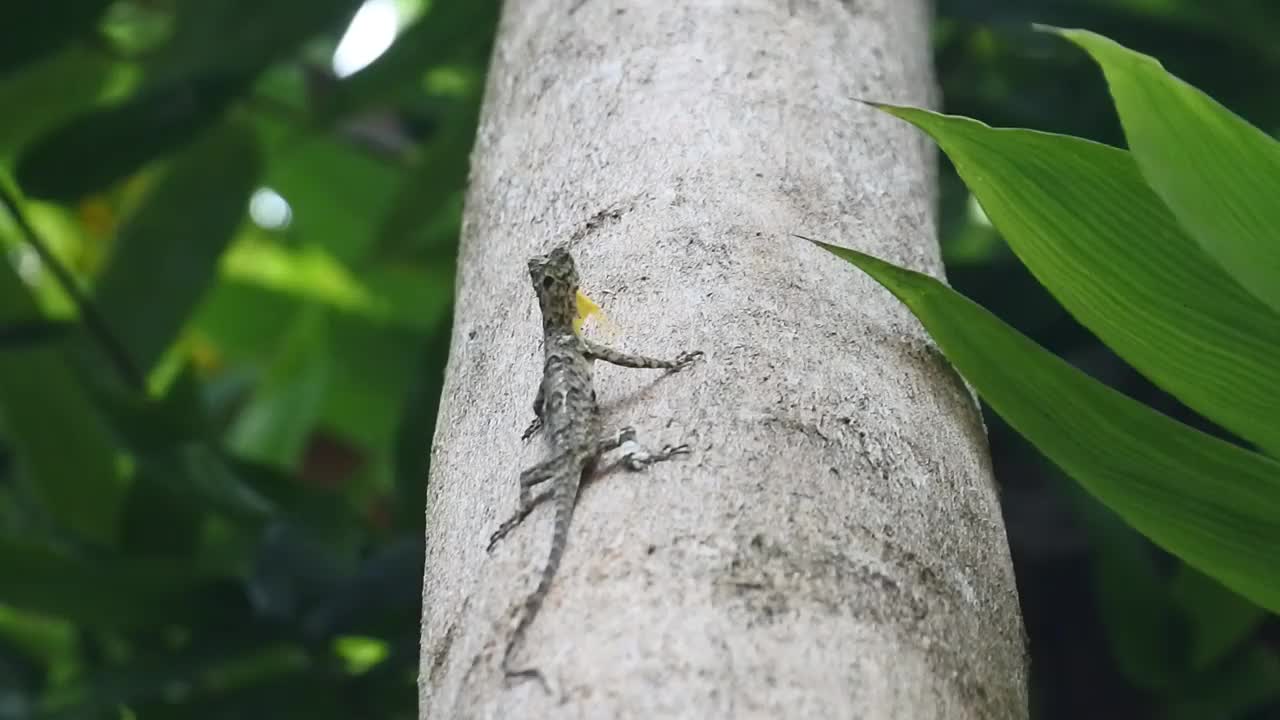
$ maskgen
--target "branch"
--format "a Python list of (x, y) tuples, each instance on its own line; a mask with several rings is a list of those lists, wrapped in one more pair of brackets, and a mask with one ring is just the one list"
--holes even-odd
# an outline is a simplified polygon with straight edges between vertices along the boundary
[(145, 390), (145, 378), (125, 347), (111, 330), (110, 325), (91, 300), (80, 288), (69, 270), (62, 265), (32, 227), (21, 210), (17, 199), (4, 184), (0, 182), (0, 200), (14, 219), (26, 242), (34, 249), (38, 256), (70, 299), (90, 336), (99, 345), (109, 361), (124, 381), (138, 390)]

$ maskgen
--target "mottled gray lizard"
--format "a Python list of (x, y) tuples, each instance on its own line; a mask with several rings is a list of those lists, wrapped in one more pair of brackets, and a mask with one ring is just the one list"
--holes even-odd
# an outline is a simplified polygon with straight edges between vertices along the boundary
[[(522, 472), (519, 482), (519, 504), (515, 513), (490, 538), (488, 550), (519, 525), (542, 500), (552, 498), (555, 511), (550, 553), (535, 590), (526, 599), (521, 616), (504, 653), (502, 667), (507, 678), (538, 679), (546, 689), (545, 680), (537, 669), (512, 670), (510, 662), (513, 653), (541, 608), (564, 551), (567, 533), (583, 476), (592, 470), (602, 454), (627, 444), (622, 462), (633, 471), (688, 451), (687, 446), (666, 447), (658, 452), (650, 452), (635, 444), (635, 431), (628, 426), (610, 435), (603, 435), (592, 377), (592, 362), (601, 360), (625, 367), (679, 370), (694, 362), (702, 352), (686, 352), (669, 361), (622, 353), (579, 336), (575, 326), (579, 279), (573, 258), (565, 246), (559, 246), (546, 255), (529, 259), (528, 271), (540, 305), (543, 322), (544, 369), (534, 402), (535, 419), (523, 436), (524, 440), (543, 429), (551, 457)], [(551, 489), (531, 498), (530, 487), (550, 481)]]

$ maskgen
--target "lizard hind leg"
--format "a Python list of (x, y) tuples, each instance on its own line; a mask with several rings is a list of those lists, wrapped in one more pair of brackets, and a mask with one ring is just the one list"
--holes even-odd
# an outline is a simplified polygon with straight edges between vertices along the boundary
[(552, 496), (552, 490), (547, 490), (535, 496), (520, 506), (512, 516), (502, 523), (496, 531), (491, 535), (485, 552), (491, 552), (495, 546), (513, 530), (521, 524), (536, 507)]
[(511, 636), (503, 658), (503, 670), (508, 679), (521, 678), (537, 678), (547, 690), (546, 680), (539, 671), (532, 669), (512, 669), (510, 661), (516, 648), (521, 644), (528, 629), (537, 616), (548, 593), (563, 556), (568, 530), (583, 472), (593, 460), (597, 446), (594, 441), (580, 445), (569, 451), (559, 454), (554, 460), (555, 466), (552, 471), (553, 485), (550, 492), (555, 506), (555, 516), (549, 554), (534, 591), (526, 598), (521, 616)]
[(539, 384), (533, 404), (534, 417), (530, 424), (523, 433), (521, 437), (521, 441), (527, 441), (542, 429), (543, 421), (542, 417), (545, 394), (542, 384)]
[(491, 535), (486, 551), (491, 552), (498, 542), (523, 522), (534, 509), (552, 495), (551, 490), (531, 497), (529, 492), (530, 488), (551, 479), (565, 463), (565, 454), (560, 454), (523, 471), (520, 476), (519, 504), (515, 512)]

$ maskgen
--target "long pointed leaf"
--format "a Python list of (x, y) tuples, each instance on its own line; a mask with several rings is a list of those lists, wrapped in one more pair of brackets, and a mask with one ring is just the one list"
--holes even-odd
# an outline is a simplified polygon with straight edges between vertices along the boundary
[(1060, 34), (1084, 49), (1099, 63), (1106, 77), (1130, 147), (1148, 183), (1205, 250), (1247, 289), (1275, 310), (1280, 310), (1280, 209), (1275, 200), (1280, 191), (1280, 144), (1194, 87), (1166, 72), (1156, 59), (1128, 49), (1100, 35), (1080, 30), (1059, 30)]
[(909, 108), (881, 106), (884, 110), (916, 125), (936, 139), (1018, 257), (1072, 315), (1148, 378), (1202, 414), (1247, 439), (1273, 451), (1280, 447), (1280, 361), (1280, 316), (1241, 287), (1184, 232), (1159, 198), (1147, 187), (1130, 153), (1081, 139), (1019, 129), (995, 129), (973, 120)]
[[(50, 517), (81, 538), (112, 545), (117, 539), (119, 515), (128, 484), (116, 464), (116, 451), (106, 425), (93, 406), (81, 378), (66, 353), (66, 343), (43, 342), (5, 348), (0, 354), (0, 424), (34, 494)], [(0, 325), (34, 323), (40, 316), (39, 310), (19, 277), (6, 262), (0, 259)]]
[(148, 371), (175, 338), (215, 277), (220, 257), (246, 214), (249, 199), (262, 167), (255, 135), (247, 129), (231, 124), (216, 129), (180, 155), (134, 214), (122, 224), (113, 254), (95, 289), (95, 299), (138, 363)]
[(934, 278), (889, 264), (857, 251), (816, 243), (871, 275), (909, 307), (957, 369), (1010, 425), (1098, 499), (1157, 544), (1263, 607), (1280, 613), (1280, 573), (1275, 572), (1280, 551), (1280, 463), (1178, 423), (1084, 375)]

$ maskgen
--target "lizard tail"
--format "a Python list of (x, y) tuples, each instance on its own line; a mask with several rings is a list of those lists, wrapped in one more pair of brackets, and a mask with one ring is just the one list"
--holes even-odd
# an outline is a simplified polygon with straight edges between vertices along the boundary
[(581, 471), (574, 462), (574, 467), (568, 468), (569, 477), (557, 482), (553, 498), (555, 509), (554, 525), (549, 555), (536, 588), (525, 601), (521, 617), (510, 639), (503, 657), (502, 666), (505, 675), (509, 678), (522, 677), (536, 679), (546, 688), (548, 684), (537, 669), (512, 669), (510, 661), (516, 649), (522, 642), (529, 627), (538, 614), (549, 591), (561, 561), (580, 483)]

